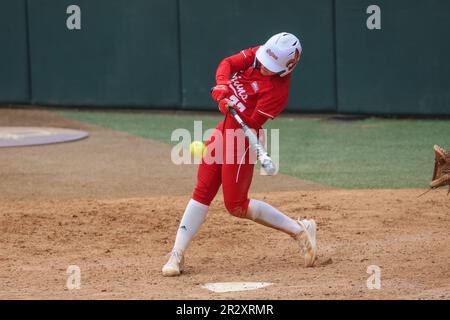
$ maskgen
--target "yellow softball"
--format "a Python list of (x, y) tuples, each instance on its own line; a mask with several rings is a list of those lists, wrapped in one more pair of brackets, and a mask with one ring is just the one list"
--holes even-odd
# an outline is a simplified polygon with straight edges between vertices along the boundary
[(190, 154), (196, 157), (200, 157), (203, 155), (205, 148), (205, 146), (203, 142), (199, 141), (193, 141), (190, 145)]

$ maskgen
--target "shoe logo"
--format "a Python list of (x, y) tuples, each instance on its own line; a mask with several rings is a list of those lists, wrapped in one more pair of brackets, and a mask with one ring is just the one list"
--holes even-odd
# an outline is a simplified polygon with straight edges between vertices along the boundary
[(185, 227), (184, 225), (179, 228), (181, 229), (185, 229), (183, 230), (187, 231), (186, 225)]

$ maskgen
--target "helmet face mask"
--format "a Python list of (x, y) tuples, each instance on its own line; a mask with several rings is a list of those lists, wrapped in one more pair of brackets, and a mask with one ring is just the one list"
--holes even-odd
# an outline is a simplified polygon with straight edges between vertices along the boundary
[(300, 59), (301, 53), (297, 50), (296, 50), (294, 58), (288, 61), (286, 65), (286, 69), (284, 72), (280, 73), (281, 78), (282, 77), (292, 72), (298, 63)]
[(302, 49), (300, 42), (297, 37), (289, 33), (283, 32), (273, 36), (263, 45), (257, 50), (256, 55), (258, 60), (266, 69), (279, 75), (282, 77), (292, 72), (299, 60), (301, 55)]

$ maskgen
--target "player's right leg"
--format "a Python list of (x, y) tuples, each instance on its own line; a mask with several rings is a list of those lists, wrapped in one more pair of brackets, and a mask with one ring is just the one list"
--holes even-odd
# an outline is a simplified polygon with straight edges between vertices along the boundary
[[(298, 221), (294, 220), (270, 205), (262, 201), (249, 199), (248, 192), (253, 176), (254, 165), (249, 154), (253, 152), (246, 141), (243, 149), (238, 143), (239, 139), (237, 138), (232, 145), (231, 143), (230, 148), (225, 148), (225, 159), (228, 159), (227, 155), (231, 151), (233, 163), (224, 163), (222, 166), (222, 184), (225, 206), (231, 215), (241, 218), (246, 218), (268, 227), (282, 231), (290, 236), (299, 243), (300, 247), (303, 252), (305, 261), (305, 266), (309, 267), (313, 265), (316, 259), (317, 246), (316, 243), (316, 224), (314, 220), (306, 220)], [(233, 123), (227, 123), (232, 129)]]
[(185, 251), (205, 220), (210, 204), (214, 198), (221, 184), (221, 164), (214, 163), (209, 165), (203, 162), (199, 166), (197, 177), (197, 181), (192, 198), (187, 205), (180, 223), (177, 233), (175, 243), (171, 252), (167, 263), (163, 266), (162, 271), (164, 276), (179, 276), (183, 270), (184, 256)]
[(248, 198), (248, 191), (251, 183), (253, 172), (253, 165), (245, 163), (236, 165), (226, 164), (222, 165), (222, 183), (225, 205), (230, 214), (242, 218), (246, 218), (268, 227), (281, 231), (289, 235), (299, 243), (300, 247), (304, 254), (305, 266), (309, 267), (313, 265), (316, 259), (317, 248), (316, 239), (316, 224), (314, 220), (306, 220), (296, 221), (270, 205), (262, 201)]

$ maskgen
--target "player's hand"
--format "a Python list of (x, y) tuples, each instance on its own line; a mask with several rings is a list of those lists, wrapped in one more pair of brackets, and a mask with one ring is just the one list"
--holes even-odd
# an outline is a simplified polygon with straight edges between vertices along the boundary
[(226, 98), (229, 92), (228, 86), (224, 84), (220, 84), (222, 85), (217, 85), (214, 87), (213, 87), (211, 91), (211, 95), (214, 101), (219, 102), (223, 99)]
[(231, 101), (229, 99), (225, 98), (219, 101), (219, 109), (223, 114), (227, 114), (229, 105), (232, 105)]

